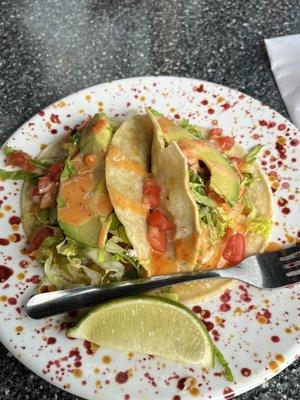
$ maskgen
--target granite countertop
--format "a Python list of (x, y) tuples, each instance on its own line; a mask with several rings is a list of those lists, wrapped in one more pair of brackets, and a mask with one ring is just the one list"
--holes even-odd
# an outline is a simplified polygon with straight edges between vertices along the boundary
[[(85, 87), (107, 81), (131, 76), (165, 74), (199, 78), (223, 84), (241, 90), (266, 103), (283, 115), (287, 114), (273, 79), (262, 38), (296, 33), (300, 32), (300, 11), (299, 0), (259, 0), (255, 1), (223, 0), (76, 0), (20, 0), (10, 1), (1, 0), (0, 5), (0, 125), (1, 143), (23, 123), (41, 109), (56, 100)], [(76, 400), (77, 398), (54, 387), (32, 373), (10, 355), (4, 347), (0, 344), (0, 399), (29, 400)], [(295, 400), (300, 398), (299, 374), (300, 366), (299, 360), (267, 383), (239, 397), (239, 400), (262, 399), (280, 400), (284, 399)]]

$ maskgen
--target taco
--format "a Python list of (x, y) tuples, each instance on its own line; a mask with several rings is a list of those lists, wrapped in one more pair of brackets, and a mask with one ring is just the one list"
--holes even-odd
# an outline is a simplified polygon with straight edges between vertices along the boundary
[[(157, 165), (151, 162), (151, 154), (155, 145), (153, 141), (153, 124), (148, 116), (134, 116), (123, 123), (113, 137), (106, 159), (106, 184), (116, 216), (124, 226), (126, 233), (139, 261), (147, 275), (158, 275), (192, 270), (196, 261), (198, 242), (198, 221), (195, 214), (193, 201), (187, 190), (188, 182), (188, 174), (184, 168), (185, 160), (179, 148), (175, 143), (157, 154)], [(169, 168), (165, 167), (168, 161)]]
[[(264, 251), (272, 226), (272, 204), (271, 193), (267, 182), (261, 170), (255, 161), (260, 151), (262, 146), (257, 146), (247, 154), (240, 146), (235, 144), (234, 138), (224, 135), (220, 128), (211, 129), (201, 128), (189, 124), (187, 120), (183, 120), (178, 124), (168, 119), (158, 112), (150, 108), (147, 112), (154, 124), (154, 143), (152, 159), (155, 165), (159, 153), (174, 145), (178, 147), (185, 158), (184, 168), (189, 177), (189, 183), (186, 189), (193, 202), (195, 214), (199, 224), (199, 243), (197, 260), (194, 266), (194, 270), (221, 268), (238, 263), (247, 256)], [(234, 281), (227, 279), (222, 280), (208, 280), (174, 286), (171, 291), (178, 296), (181, 301), (189, 302), (214, 296), (232, 285)], [(164, 168), (168, 168), (167, 160)]]
[(0, 179), (21, 179), (25, 181), (22, 193), (22, 221), (29, 243), (26, 252), (44, 266), (45, 277), (39, 288), (40, 291), (61, 289), (137, 277), (140, 264), (126, 235), (125, 230), (115, 214), (106, 188), (105, 177), (105, 157), (113, 135), (118, 127), (103, 114), (96, 114), (93, 118), (89, 118), (63, 138), (51, 143), (35, 158), (22, 151), (5, 146), (3, 150), (6, 156), (6, 165), (22, 168), (18, 170), (0, 170)]

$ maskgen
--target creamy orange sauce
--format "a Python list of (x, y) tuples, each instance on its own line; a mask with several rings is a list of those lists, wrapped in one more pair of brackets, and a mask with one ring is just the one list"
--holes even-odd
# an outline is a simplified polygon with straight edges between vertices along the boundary
[(156, 275), (164, 275), (166, 274), (178, 272), (178, 269), (175, 263), (174, 259), (172, 259), (165, 254), (166, 253), (161, 253), (156, 251), (152, 249), (151, 252), (150, 264), (151, 266), (151, 276)]
[(283, 247), (282, 246), (280, 243), (272, 242), (270, 242), (266, 247), (265, 251), (268, 252), (276, 251), (278, 250), (282, 250)]
[(166, 133), (175, 128), (177, 128), (176, 127), (172, 121), (162, 116), (158, 116), (156, 120), (157, 120), (157, 122), (160, 126), (164, 134), (165, 133)]
[(277, 370), (279, 366), (277, 362), (275, 361), (270, 361), (269, 365), (269, 369), (273, 370), (271, 371), (275, 371)]
[[(67, 181), (62, 184), (60, 192), (60, 199), (64, 202), (64, 206), (58, 208), (58, 217), (62, 222), (66, 223), (79, 225), (84, 223), (97, 213), (103, 216), (109, 215), (113, 209), (107, 193), (103, 193), (103, 196), (99, 195), (94, 192), (95, 180), (93, 168), (85, 163), (82, 155), (77, 155), (72, 162), (72, 164), (76, 170), (76, 174)], [(100, 153), (98, 157), (102, 157)]]
[(113, 210), (113, 206), (112, 206), (110, 198), (107, 191), (103, 193), (99, 194), (99, 198), (98, 196), (96, 207), (98, 212), (100, 216), (107, 216), (111, 214)]
[(185, 261), (186, 263), (190, 265), (194, 264), (195, 260), (195, 255), (194, 255), (198, 240), (197, 235), (191, 235), (187, 237), (182, 239), (177, 239), (175, 242), (175, 247), (176, 261), (179, 262)]
[(93, 134), (97, 135), (102, 130), (109, 124), (106, 118), (99, 118), (99, 119), (96, 124), (94, 124), (91, 128)]
[(106, 225), (102, 226), (99, 232), (98, 239), (98, 246), (101, 248), (103, 248), (105, 244), (107, 236), (108, 230), (108, 229)]
[(138, 202), (128, 198), (124, 198), (123, 194), (119, 192), (115, 189), (111, 188), (110, 191), (110, 195), (112, 202), (112, 203), (116, 204), (118, 208), (129, 211), (133, 212), (133, 213), (143, 217), (146, 218), (148, 213), (148, 208), (145, 207), (142, 203), (143, 202)]
[(276, 354), (275, 359), (277, 362), (282, 363), (285, 361), (285, 357), (284, 356), (280, 354)]
[(114, 146), (111, 146), (107, 155), (106, 162), (116, 167), (127, 171), (128, 172), (135, 174), (139, 176), (144, 177), (148, 176), (148, 174), (143, 165), (138, 162), (127, 159), (120, 149)]

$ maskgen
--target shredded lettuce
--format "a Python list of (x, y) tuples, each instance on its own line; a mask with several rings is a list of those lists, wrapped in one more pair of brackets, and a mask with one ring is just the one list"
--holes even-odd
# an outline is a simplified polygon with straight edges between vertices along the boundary
[(57, 206), (59, 207), (63, 207), (65, 204), (64, 200), (59, 197), (57, 197), (56, 202), (57, 202)]
[(77, 133), (73, 134), (71, 137), (72, 142), (75, 146), (79, 145), (81, 139), (81, 135), (78, 131)]
[(258, 156), (261, 151), (263, 147), (263, 145), (257, 145), (249, 151), (249, 152), (245, 157), (245, 159), (244, 159), (247, 164), (252, 164), (257, 160)]
[(22, 170), (14, 171), (9, 171), (1, 169), (0, 170), (0, 180), (2, 180), (2, 181), (7, 179), (16, 180), (25, 180), (25, 181), (34, 179), (40, 177), (41, 175), (36, 173)]
[(126, 249), (117, 244), (123, 242), (121, 238), (118, 236), (113, 236), (105, 242), (105, 249), (107, 252), (112, 254), (117, 253), (122, 253), (126, 252)]
[(208, 134), (208, 129), (199, 127), (195, 125), (189, 124), (189, 120), (187, 119), (183, 119), (177, 124), (181, 127), (185, 129), (189, 132), (194, 136), (198, 138), (203, 139), (207, 138)]
[(209, 228), (208, 231), (210, 239), (213, 243), (217, 241), (217, 239), (218, 239), (224, 236), (226, 229), (229, 225), (229, 221), (224, 220), (221, 215), (218, 209), (213, 209), (209, 207), (206, 206), (204, 207), (199, 208), (199, 213), (200, 223), (206, 227)]
[(162, 114), (156, 110), (151, 107), (148, 107), (148, 110), (156, 117), (163, 115)]
[(44, 159), (45, 160), (37, 159), (33, 159), (32, 158), (31, 163), (38, 168), (42, 169), (46, 169), (49, 168), (52, 164), (50, 160)]
[(211, 199), (207, 196), (202, 195), (198, 193), (198, 192), (193, 189), (191, 189), (192, 194), (197, 203), (203, 205), (210, 207), (216, 207), (216, 205), (217, 205), (215, 201)]
[(80, 244), (72, 239), (71, 239), (67, 237), (65, 239), (56, 246), (57, 253), (63, 255), (67, 257), (68, 261), (70, 261), (72, 257), (80, 257), (81, 252), (81, 248)]
[(228, 382), (234, 382), (234, 377), (232, 372), (230, 368), (228, 363), (223, 355), (219, 349), (214, 344), (214, 352), (216, 357), (218, 361), (224, 369), (224, 375)]
[(63, 172), (62, 170), (61, 178), (70, 178), (76, 174), (76, 170), (74, 166), (71, 164), (71, 160), (68, 158), (66, 161), (64, 168)]
[(9, 146), (5, 145), (3, 148), (3, 152), (6, 157), (8, 156), (15, 151), (15, 149)]
[(189, 171), (189, 185), (193, 196), (198, 204), (199, 215), (200, 223), (208, 229), (210, 239), (214, 243), (225, 234), (225, 231), (228, 226), (230, 221), (227, 216), (222, 214), (222, 209), (218, 207), (215, 201), (206, 196), (204, 181), (198, 174), (193, 171)]
[(260, 216), (254, 219), (250, 219), (248, 223), (248, 231), (253, 232), (257, 234), (259, 234), (265, 237), (267, 239), (272, 229), (273, 223), (271, 219), (263, 216)]
[(255, 178), (253, 173), (249, 172), (244, 172), (243, 174), (242, 172), (243, 179), (242, 177), (241, 186), (244, 187), (249, 187), (255, 182)]
[(35, 213), (35, 216), (40, 224), (43, 225), (48, 224), (50, 223), (51, 211), (49, 208), (47, 209), (39, 209), (38, 212)]
[(246, 194), (245, 194), (242, 199), (243, 204), (244, 206), (244, 210), (246, 213), (248, 218), (250, 218), (250, 219), (254, 217), (256, 213), (256, 210), (253, 204), (250, 200), (249, 196)]

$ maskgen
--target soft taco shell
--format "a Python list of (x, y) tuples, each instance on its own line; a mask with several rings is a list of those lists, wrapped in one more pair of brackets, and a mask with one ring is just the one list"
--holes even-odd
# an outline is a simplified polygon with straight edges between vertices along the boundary
[[(173, 286), (172, 293), (177, 293), (179, 301), (188, 304), (206, 300), (220, 294), (225, 290), (230, 288), (235, 285), (236, 281), (232, 279), (214, 279), (210, 280), (206, 280), (185, 284)], [(257, 217), (263, 217), (272, 219), (273, 214), (272, 203), (272, 195), (267, 180), (258, 163), (254, 163), (252, 171), (255, 178), (255, 182), (247, 191), (250, 201), (256, 206)], [(263, 252), (269, 239), (259, 234), (249, 232), (246, 236), (246, 256), (248, 256)], [(235, 145), (227, 155), (234, 156), (241, 158), (246, 154), (245, 150), (239, 145)]]
[[(188, 174), (186, 161), (177, 144), (173, 142), (167, 149), (160, 145), (157, 136), (153, 136), (153, 126), (149, 116), (136, 116), (125, 121), (117, 131), (114, 136), (106, 158), (106, 182), (113, 206), (118, 217), (124, 226), (128, 237), (137, 254), (137, 256), (149, 275), (157, 275), (192, 270), (196, 261), (199, 235), (198, 225), (193, 202), (188, 191)], [(155, 180), (161, 185), (161, 206), (176, 225), (176, 234), (173, 241), (168, 244), (166, 253), (156, 252), (150, 248), (147, 237), (147, 225), (148, 208), (143, 203), (143, 197), (142, 193), (144, 178), (150, 176), (150, 171)], [(151, 145), (153, 155), (151, 164)]]
[(151, 121), (145, 116), (137, 115), (123, 122), (114, 135), (106, 157), (106, 183), (113, 207), (119, 219), (124, 226), (129, 240), (135, 250), (140, 261), (147, 270), (148, 266), (146, 263), (149, 258), (150, 248), (147, 238), (147, 217), (148, 209), (143, 205), (142, 192), (143, 180), (150, 173), (151, 153), (151, 149), (153, 134), (153, 129)]

